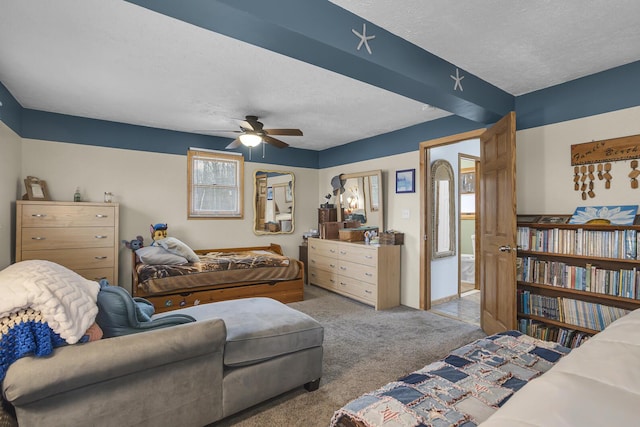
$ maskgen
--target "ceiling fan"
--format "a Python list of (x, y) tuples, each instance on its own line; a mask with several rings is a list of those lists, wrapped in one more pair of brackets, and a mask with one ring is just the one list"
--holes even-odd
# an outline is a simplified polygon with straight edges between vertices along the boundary
[(271, 135), (303, 136), (301, 129), (263, 129), (263, 123), (259, 121), (257, 116), (247, 115), (244, 120), (240, 122), (240, 131), (227, 131), (241, 134), (225, 148), (227, 149), (238, 148), (241, 144), (250, 147), (254, 147), (264, 142), (279, 148), (284, 148), (289, 145)]

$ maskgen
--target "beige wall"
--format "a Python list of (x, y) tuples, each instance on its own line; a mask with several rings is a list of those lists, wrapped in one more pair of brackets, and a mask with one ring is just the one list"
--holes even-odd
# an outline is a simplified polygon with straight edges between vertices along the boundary
[(0, 171), (0, 269), (4, 268), (9, 265), (14, 261), (15, 242), (15, 200), (21, 197), (22, 193), (24, 187), (22, 183), (23, 178), (20, 167), (21, 151), (21, 138), (0, 120), (0, 158), (2, 159)]
[[(10, 129), (0, 122), (0, 152), (2, 159), (0, 198), (6, 205), (0, 212), (0, 266), (9, 265), (13, 251), (14, 201), (24, 191), (20, 183), (25, 175), (35, 175), (47, 180), (52, 199), (71, 200), (76, 186), (80, 186), (84, 200), (100, 202), (104, 191), (111, 191), (121, 204), (120, 239), (130, 239), (140, 234), (148, 240), (150, 223), (165, 222), (169, 223), (169, 234), (182, 240), (195, 248), (241, 246), (274, 242), (282, 245), (287, 256), (297, 257), (303, 232), (317, 227), (317, 208), (325, 201), (323, 196), (331, 191), (330, 179), (337, 174), (383, 169), (383, 186), (387, 229), (394, 229), (405, 233), (405, 243), (402, 247), (401, 303), (413, 307), (419, 307), (420, 192), (418, 147), (412, 152), (319, 170), (245, 162), (245, 183), (253, 183), (253, 171), (266, 168), (289, 171), (295, 173), (295, 233), (290, 235), (255, 236), (251, 230), (253, 215), (250, 185), (245, 190), (245, 218), (241, 220), (186, 220), (186, 156), (172, 155), (25, 139), (21, 141)], [(612, 188), (604, 191), (602, 182), (596, 182), (596, 198), (583, 202), (579, 193), (573, 190), (573, 169), (570, 164), (570, 145), (595, 140), (640, 134), (640, 106), (614, 112), (517, 132), (517, 185), (519, 213), (572, 213), (577, 206), (588, 205), (638, 204), (640, 190), (630, 190), (628, 176), (629, 162), (614, 162)], [(395, 170), (416, 168), (416, 193), (395, 194)], [(122, 248), (120, 260), (121, 285), (130, 289), (130, 259), (128, 251)]]
[[(245, 182), (244, 219), (232, 220), (186, 220), (187, 155), (173, 155), (26, 139), (22, 143), (22, 175), (34, 175), (47, 180), (49, 191), (53, 200), (72, 200), (75, 189), (79, 185), (83, 201), (102, 201), (104, 191), (111, 191), (114, 195), (114, 201), (120, 203), (120, 240), (130, 240), (139, 235), (144, 236), (146, 245), (150, 244), (149, 225), (161, 222), (168, 223), (168, 234), (179, 239), (196, 249), (232, 247), (277, 243), (281, 245), (286, 255), (297, 258), (303, 231), (313, 226), (316, 206), (317, 171), (313, 169), (282, 167), (274, 165), (245, 162)], [(295, 176), (295, 233), (257, 236), (252, 231), (253, 216), (252, 195), (253, 172), (257, 169), (269, 169), (291, 171)], [(130, 252), (123, 246), (120, 252), (120, 284), (128, 290), (131, 285), (131, 263)]]
[[(383, 185), (386, 229), (398, 231), (404, 233), (404, 244), (401, 249), (401, 303), (411, 307), (418, 308), (420, 299), (419, 286), (420, 234), (420, 192), (422, 187), (419, 181), (419, 154), (416, 146), (416, 151), (392, 156), (323, 169), (319, 171), (318, 186), (318, 205), (324, 201), (323, 195), (332, 192), (331, 178), (342, 173), (354, 173), (380, 169), (383, 173)], [(416, 168), (416, 193), (395, 194), (395, 170), (409, 169)], [(408, 218), (403, 218), (403, 212), (408, 213)]]
[(517, 182), (518, 214), (572, 214), (577, 206), (596, 206), (603, 205), (636, 204), (640, 201), (640, 189), (632, 190), (629, 185), (630, 161), (612, 162), (612, 176), (611, 189), (604, 189), (604, 181), (596, 180), (594, 191), (597, 197), (583, 201), (580, 192), (574, 191), (573, 172), (570, 156), (570, 145), (600, 140), (640, 134), (640, 106), (618, 111), (521, 131), (517, 132)]

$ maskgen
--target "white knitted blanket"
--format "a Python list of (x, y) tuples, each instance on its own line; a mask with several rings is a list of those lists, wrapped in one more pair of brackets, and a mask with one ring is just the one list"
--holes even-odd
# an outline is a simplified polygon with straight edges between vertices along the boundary
[(41, 312), (44, 319), (52, 330), (60, 335), (68, 344), (74, 344), (80, 340), (90, 326), (94, 323), (98, 310), (96, 301), (100, 287), (97, 282), (86, 279), (74, 272), (53, 262), (41, 260), (21, 261), (0, 271), (0, 318), (4, 317), (15, 311), (29, 308)]

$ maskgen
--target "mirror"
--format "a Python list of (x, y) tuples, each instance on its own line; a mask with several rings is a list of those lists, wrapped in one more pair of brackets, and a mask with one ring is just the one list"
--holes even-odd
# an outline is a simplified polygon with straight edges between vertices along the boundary
[(342, 215), (341, 220), (349, 220), (360, 221), (361, 225), (373, 226), (377, 226), (380, 231), (384, 231), (384, 213), (382, 183), (382, 170), (374, 170), (365, 172), (340, 175), (342, 185), (341, 194), (339, 199)]
[(450, 163), (445, 160), (436, 160), (431, 167), (431, 181), (433, 198), (433, 225), (432, 236), (433, 240), (432, 249), (432, 254), (433, 258), (441, 258), (456, 255), (455, 236), (454, 176), (453, 169)]
[(284, 171), (268, 170), (257, 170), (254, 174), (254, 233), (259, 235), (264, 234), (289, 234), (294, 232), (294, 177), (293, 173)]

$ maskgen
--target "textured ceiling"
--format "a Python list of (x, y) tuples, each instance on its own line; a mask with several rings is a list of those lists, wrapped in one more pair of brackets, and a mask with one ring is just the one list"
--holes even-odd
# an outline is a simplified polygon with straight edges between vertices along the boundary
[[(202, 133), (234, 138), (231, 134), (212, 130), (237, 129), (238, 119), (254, 113), (270, 128), (301, 128), (304, 137), (281, 137), (293, 147), (320, 150), (443, 117), (450, 113), (336, 73), (159, 14), (124, 1), (108, 0), (21, 0), (0, 0), (0, 80), (24, 108), (188, 132)], [(415, 0), (399, 2), (390, 0), (362, 1), (332, 0), (336, 4), (442, 58), (513, 95), (523, 94), (640, 59), (640, 30), (636, 22), (640, 12), (638, 0), (592, 1), (569, 0), (564, 2), (496, 0), (475, 1)], [(372, 55), (376, 55), (376, 39), (370, 41)], [(360, 40), (353, 35), (354, 50)]]

